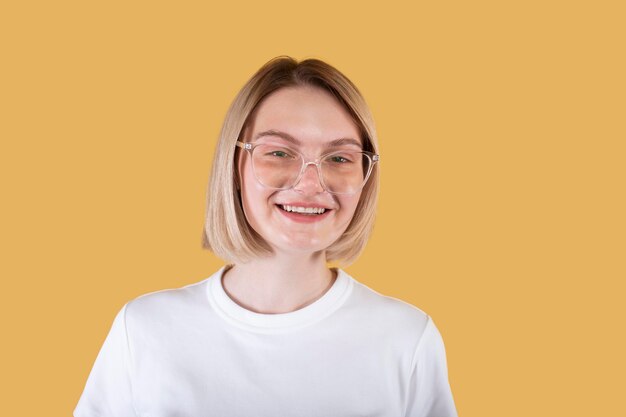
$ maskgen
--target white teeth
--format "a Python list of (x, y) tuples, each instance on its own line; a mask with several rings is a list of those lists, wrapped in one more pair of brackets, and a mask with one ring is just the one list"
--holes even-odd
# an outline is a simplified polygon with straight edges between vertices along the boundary
[(307, 214), (321, 214), (325, 212), (326, 210), (325, 208), (311, 207), (301, 207), (286, 205), (282, 205), (281, 207), (286, 211)]

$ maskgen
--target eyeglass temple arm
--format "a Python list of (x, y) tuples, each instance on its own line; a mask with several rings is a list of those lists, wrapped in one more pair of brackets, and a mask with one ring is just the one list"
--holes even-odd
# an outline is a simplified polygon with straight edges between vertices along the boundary
[(236, 146), (237, 146), (244, 149), (248, 150), (252, 149), (252, 144), (250, 143), (245, 143), (240, 141), (236, 141)]

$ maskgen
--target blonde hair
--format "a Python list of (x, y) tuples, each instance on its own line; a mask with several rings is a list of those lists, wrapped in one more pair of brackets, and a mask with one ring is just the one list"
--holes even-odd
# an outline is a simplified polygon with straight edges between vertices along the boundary
[[(264, 98), (281, 88), (299, 86), (310, 86), (320, 88), (330, 93), (346, 108), (359, 129), (364, 145), (364, 150), (378, 153), (378, 145), (374, 122), (366, 102), (354, 84), (335, 68), (320, 60), (308, 59), (299, 62), (290, 57), (281, 56), (270, 60), (246, 83), (235, 98), (226, 115), (216, 148), (207, 195), (206, 215), (202, 240), (202, 247), (210, 250), (222, 259), (235, 263), (271, 255), (272, 250), (262, 237), (255, 232), (246, 220), (243, 210), (237, 182), (236, 153), (237, 148), (235, 142), (240, 139), (252, 114)], [(379, 186), (379, 172), (376, 164), (368, 181), (362, 191), (354, 216), (344, 233), (326, 251), (326, 261), (338, 261), (343, 265), (352, 264), (363, 250), (373, 229)]]

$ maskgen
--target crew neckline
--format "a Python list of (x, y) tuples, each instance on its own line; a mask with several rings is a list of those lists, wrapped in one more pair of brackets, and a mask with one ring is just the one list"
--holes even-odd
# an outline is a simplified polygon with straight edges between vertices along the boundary
[(354, 283), (353, 278), (337, 267), (337, 277), (334, 283), (322, 296), (312, 303), (295, 311), (286, 313), (266, 314), (254, 312), (243, 307), (238, 304), (228, 296), (223, 287), (222, 278), (227, 267), (224, 266), (209, 278), (207, 289), (208, 298), (211, 305), (221, 318), (233, 325), (252, 331), (267, 333), (283, 332), (296, 329), (316, 323), (334, 312), (346, 301), (352, 290)]

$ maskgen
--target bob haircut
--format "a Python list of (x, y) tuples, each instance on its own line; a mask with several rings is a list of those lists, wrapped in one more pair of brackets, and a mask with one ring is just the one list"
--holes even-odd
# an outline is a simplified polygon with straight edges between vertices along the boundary
[[(290, 87), (307, 86), (320, 88), (334, 96), (352, 117), (360, 133), (364, 150), (378, 153), (378, 145), (374, 122), (366, 102), (354, 84), (338, 70), (321, 60), (307, 59), (299, 62), (290, 57), (280, 56), (269, 61), (243, 86), (227, 111), (216, 148), (207, 195), (206, 215), (202, 240), (202, 248), (210, 250), (226, 261), (235, 263), (272, 255), (273, 251), (264, 239), (253, 230), (246, 219), (242, 207), (238, 184), (237, 160), (239, 149), (235, 142), (241, 139), (252, 115), (263, 99), (279, 89)], [(362, 191), (354, 216), (344, 233), (326, 251), (326, 261), (337, 261), (344, 266), (354, 262), (364, 248), (373, 228), (379, 188), (379, 171), (376, 163), (372, 172)]]

